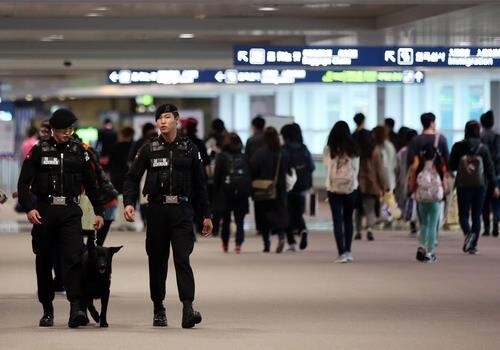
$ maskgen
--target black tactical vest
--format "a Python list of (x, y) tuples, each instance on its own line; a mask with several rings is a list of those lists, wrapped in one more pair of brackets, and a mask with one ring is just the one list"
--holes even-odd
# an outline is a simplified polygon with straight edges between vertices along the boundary
[(160, 142), (159, 136), (153, 138), (150, 143), (146, 154), (149, 164), (148, 163), (147, 174), (143, 194), (153, 196), (166, 194), (171, 195), (190, 197), (192, 187), (192, 165), (195, 160), (196, 155), (191, 143), (187, 137), (180, 137), (170, 144)]
[(64, 148), (56, 148), (56, 143), (52, 140), (40, 142), (41, 157), (40, 160), (40, 170), (34, 182), (34, 192), (40, 195), (67, 196), (77, 196), (81, 193), (82, 177), (83, 168), (88, 156), (80, 143), (74, 140), (70, 140)]

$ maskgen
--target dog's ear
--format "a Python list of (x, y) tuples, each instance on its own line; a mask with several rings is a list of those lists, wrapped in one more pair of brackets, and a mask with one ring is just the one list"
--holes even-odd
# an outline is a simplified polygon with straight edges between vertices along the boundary
[(124, 245), (117, 247), (109, 247), (109, 250), (112, 255), (118, 252), (123, 246)]

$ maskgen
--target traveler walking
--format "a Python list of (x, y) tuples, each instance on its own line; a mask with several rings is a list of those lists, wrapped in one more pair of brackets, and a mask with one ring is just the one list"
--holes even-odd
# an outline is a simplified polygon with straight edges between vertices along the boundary
[(351, 136), (347, 122), (339, 121), (334, 126), (330, 132), (323, 156), (323, 160), (326, 168), (326, 187), (328, 194), (328, 198), (332, 216), (334, 229), (334, 234), (337, 246), (338, 256), (335, 262), (344, 263), (353, 261), (351, 246), (353, 234), (353, 212), (355, 207), (358, 185), (358, 180), (360, 160), (357, 147)]
[[(481, 225), (481, 215), (485, 198), (486, 189), (491, 183), (494, 188), (493, 192), (494, 196), (498, 197), (499, 191), (495, 183), (495, 172), (494, 167), (488, 147), (482, 144), (480, 140), (480, 124), (476, 121), (468, 121), (465, 126), (465, 135), (464, 140), (458, 142), (453, 145), (450, 157), (449, 163), (451, 171), (457, 171), (456, 178), (457, 195), (460, 225), (462, 229), (465, 239), (463, 247), (463, 251), (471, 255), (478, 255), (477, 247)], [(472, 226), (469, 220), (471, 218)]]

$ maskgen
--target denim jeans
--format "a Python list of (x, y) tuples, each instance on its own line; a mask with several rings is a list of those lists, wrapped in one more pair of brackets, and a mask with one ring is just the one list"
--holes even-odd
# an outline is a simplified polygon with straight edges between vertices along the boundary
[(437, 236), (440, 213), (441, 207), (440, 202), (435, 202), (433, 203), (418, 203), (418, 211), (420, 222), (420, 230), (419, 243), (426, 248), (428, 253), (434, 253)]
[(333, 222), (335, 239), (339, 256), (347, 252), (351, 252), (351, 246), (353, 234), (353, 211), (355, 206), (357, 191), (350, 194), (340, 194), (329, 192), (328, 193), (329, 202), (331, 210)]
[(285, 239), (286, 233), (284, 229), (275, 229), (271, 230), (267, 228), (262, 228), (261, 231), (262, 239), (264, 244), (264, 248), (266, 249), (270, 249), (271, 241), (270, 242), (270, 237), (271, 233), (278, 235), (278, 237), (280, 241)]
[[(471, 188), (457, 187), (457, 196), (459, 215), (459, 221), (464, 235), (471, 233), (475, 233), (475, 239), (472, 245), (475, 249), (480, 234), (481, 224), (481, 217), (485, 196), (485, 190), (482, 188)], [(470, 223), (470, 216), (472, 219), (472, 226)]]
[(235, 241), (236, 245), (241, 245), (244, 241), (244, 218), (246, 214), (239, 210), (233, 210), (235, 211), (227, 210), (222, 216), (222, 224), (221, 237), (223, 244), (227, 246), (229, 242), (230, 236), (230, 231), (231, 213), (234, 212), (234, 216), (236, 228)]

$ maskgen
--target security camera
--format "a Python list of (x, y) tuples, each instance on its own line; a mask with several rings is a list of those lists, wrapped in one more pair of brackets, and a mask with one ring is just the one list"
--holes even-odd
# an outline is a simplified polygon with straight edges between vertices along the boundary
[(66, 67), (70, 67), (72, 66), (72, 62), (68, 60), (67, 60), (63, 62), (63, 65)]

